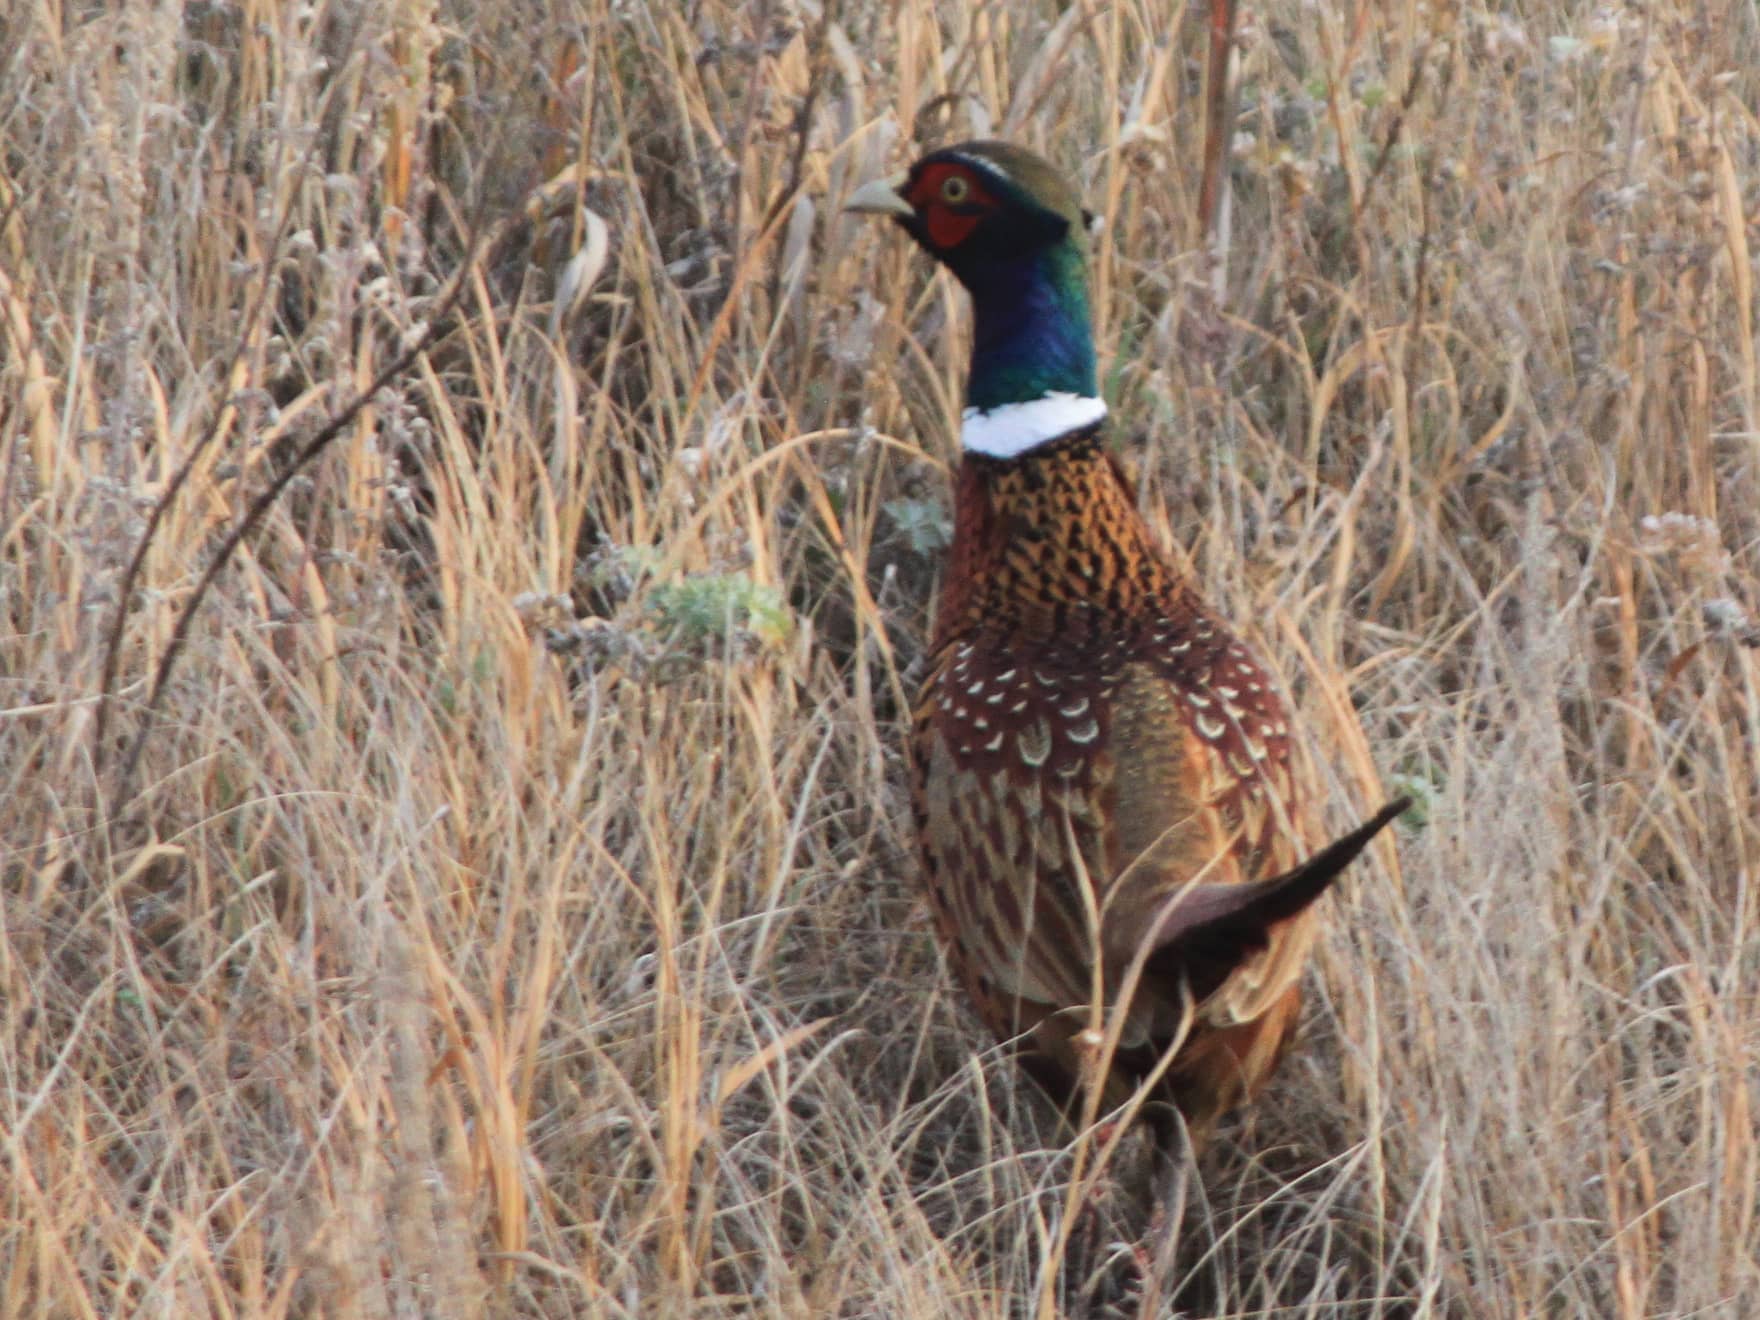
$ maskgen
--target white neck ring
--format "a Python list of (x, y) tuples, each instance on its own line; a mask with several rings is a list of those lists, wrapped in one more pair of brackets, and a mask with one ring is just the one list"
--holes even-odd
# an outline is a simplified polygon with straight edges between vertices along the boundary
[(1034, 400), (1004, 404), (984, 411), (969, 406), (962, 415), (961, 442), (963, 451), (995, 458), (1013, 458), (1104, 420), (1108, 410), (1102, 399), (1055, 391)]

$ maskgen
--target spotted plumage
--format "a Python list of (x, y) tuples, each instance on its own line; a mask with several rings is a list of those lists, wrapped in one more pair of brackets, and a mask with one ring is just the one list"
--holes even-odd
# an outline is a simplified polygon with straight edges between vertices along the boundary
[(1299, 1007), (1300, 974), (1315, 929), (1314, 899), (1404, 803), (1324, 848), (1293, 768), (1289, 714), (1263, 667), (1150, 535), (1127, 477), (1105, 446), (1088, 319), (1085, 219), (1073, 189), (1039, 157), (1006, 143), (969, 143), (925, 156), (901, 184), (864, 187), (851, 206), (890, 214), (972, 291), (976, 321), (952, 544), (926, 680), (912, 722), (913, 803), (928, 897), (950, 961), (982, 1019), (1060, 1096), (1073, 1096), (1093, 1070), (1095, 1035), (1119, 1012), (1112, 1066), (1097, 1078), (1110, 1105), (1165, 1062), (1158, 1090), (1199, 1130), (1264, 1084), (1287, 1040)]

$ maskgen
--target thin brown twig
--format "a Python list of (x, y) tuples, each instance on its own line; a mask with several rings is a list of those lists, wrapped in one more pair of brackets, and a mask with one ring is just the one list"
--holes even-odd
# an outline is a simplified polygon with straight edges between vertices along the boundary
[[(97, 704), (93, 725), (92, 757), (95, 778), (101, 778), (108, 760), (108, 730), (130, 601), (164, 519), (205, 454), (218, 437), (229, 410), (225, 399), (220, 400), (205, 428), (153, 504), (148, 519), (116, 589), (116, 605), (105, 640)], [(287, 200), (266, 249), (262, 273), (235, 344), (219, 377), (222, 383), (229, 381), (259, 328), (273, 288), (276, 264), (295, 212), (300, 190), (298, 183), (309, 174), (320, 138), (314, 136), (297, 164), (296, 185), (288, 190)]]
[(1233, 118), (1232, 107), (1232, 57), (1237, 15), (1236, 0), (1210, 0), (1208, 8), (1208, 39), (1203, 167), (1199, 203), (1200, 232), (1205, 245), (1214, 243), (1221, 210)]
[[(1387, 166), (1402, 136), (1406, 118), (1415, 105), (1422, 86), (1424, 72), (1430, 48), (1430, 41), (1426, 39), (1416, 53), (1402, 96), (1386, 132), (1374, 163), (1361, 189), (1361, 205), (1366, 206), (1369, 197)], [(1444, 80), (1443, 91), (1452, 79), (1453, 63), (1451, 58)]]
[[(294, 478), (310, 465), (357, 417), (379, 392), (407, 372), (438, 338), (466, 288), (480, 251), (486, 244), (480, 227), (474, 227), (457, 271), (421, 332), (298, 451), (294, 458), (251, 503), (244, 516), (223, 541), (179, 613), (142, 709), (142, 722), (131, 741), (118, 773), (111, 814), (117, 815), (132, 797), (132, 783), (145, 743), (152, 730), (151, 717), (159, 707), (174, 668), (185, 647), (193, 621), (214, 582), (247, 537), (252, 534)], [(505, 221), (494, 229), (497, 238), (507, 230)]]

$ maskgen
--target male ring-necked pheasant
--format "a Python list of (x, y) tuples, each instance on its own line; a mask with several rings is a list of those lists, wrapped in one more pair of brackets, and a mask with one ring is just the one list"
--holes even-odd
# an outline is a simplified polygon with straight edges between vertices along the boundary
[(889, 215), (970, 291), (976, 317), (955, 495), (955, 526), (927, 676), (912, 723), (913, 802), (928, 896), (950, 961), (989, 1028), (1020, 1046), (1023, 1064), (1061, 1100), (1072, 1101), (1097, 1060), (1096, 1003), (1125, 1014), (1100, 1097), (1118, 1104), (1173, 1051), (1154, 1094), (1179, 1106), (1195, 1135), (1266, 1082), (1296, 1022), (1303, 964), (1315, 930), (1314, 900), (1406, 803), (1396, 801), (1359, 828), (1323, 847), (1292, 768), (1289, 716), (1262, 666), (1149, 534), (1128, 479), (1105, 445), (1088, 299), (1086, 222), (1076, 191), (1041, 157), (1016, 145), (983, 140), (934, 151), (898, 182), (870, 182), (849, 199), (849, 209)]

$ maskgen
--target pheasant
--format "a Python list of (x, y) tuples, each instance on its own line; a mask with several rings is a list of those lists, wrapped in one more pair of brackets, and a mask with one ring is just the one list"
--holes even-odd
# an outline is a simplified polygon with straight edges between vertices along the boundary
[(1089, 310), (1087, 220), (1074, 189), (1045, 159), (1015, 144), (976, 140), (924, 155), (901, 181), (873, 181), (852, 194), (846, 209), (889, 216), (968, 289), (976, 315), (954, 495), (954, 525), (926, 676), (911, 722), (912, 802), (927, 897), (949, 962), (987, 1028), (1017, 1047), (1022, 1065), (1068, 1108), (1094, 1083), (1108, 1109), (1124, 1103), (1148, 1079), (1150, 1100), (1178, 1106), (1194, 1139), (1264, 1085), (1289, 1041), (1300, 1008), (1300, 976), (1316, 927), (1315, 900), (1408, 801), (1394, 801), (1357, 829), (1323, 846), (1292, 764), (1289, 713), (1261, 664), (1153, 538), (1125, 472), (1106, 447)]

